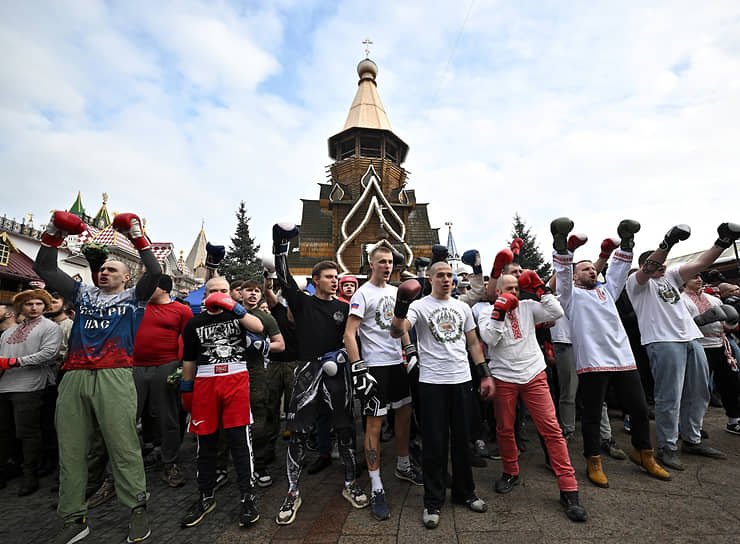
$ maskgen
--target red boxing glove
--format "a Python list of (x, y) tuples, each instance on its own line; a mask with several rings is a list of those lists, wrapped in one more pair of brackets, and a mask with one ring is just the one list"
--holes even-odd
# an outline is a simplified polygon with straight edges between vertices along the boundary
[(706, 286), (703, 290), (706, 294), (718, 297), (719, 299), (720, 295), (720, 290), (718, 287), (710, 286)]
[(510, 249), (513, 255), (514, 262), (518, 263), (520, 262), (519, 258), (520, 252), (523, 247), (524, 241), (520, 238), (516, 238), (512, 240), (510, 245)]
[(219, 309), (228, 310), (235, 314), (240, 318), (245, 316), (247, 312), (243, 306), (231, 298), (229, 294), (225, 293), (217, 292), (208, 296), (205, 301), (206, 308), (212, 312), (219, 310)]
[(545, 341), (543, 347), (543, 352), (546, 363), (550, 366), (555, 366), (556, 362), (553, 344), (551, 342)]
[(181, 392), (181, 403), (184, 410), (191, 413), (192, 408), (193, 392)]
[(149, 242), (144, 235), (142, 228), (142, 223), (140, 219), (136, 214), (130, 213), (118, 213), (113, 220), (113, 228), (117, 231), (127, 236), (134, 246), (140, 251), (151, 249)]
[(66, 236), (73, 234), (81, 234), (87, 230), (85, 224), (77, 215), (63, 211), (55, 211), (52, 215), (41, 240), (41, 244), (47, 247), (59, 247), (63, 243)]
[(599, 255), (599, 259), (609, 259), (612, 253), (620, 244), (620, 240), (616, 238), (607, 238), (602, 241), (601, 247), (601, 251)]
[(550, 288), (544, 284), (543, 280), (537, 275), (537, 273), (531, 270), (525, 270), (519, 277), (518, 281), (520, 289), (533, 293), (540, 297), (552, 291)]
[(567, 246), (569, 251), (573, 252), (579, 247), (583, 245), (588, 241), (588, 237), (584, 234), (577, 233), (571, 235), (568, 239)]
[(517, 297), (510, 293), (502, 293), (497, 299), (494, 304), (494, 308), (491, 315), (491, 318), (498, 321), (502, 321), (505, 319), (506, 313), (515, 309), (518, 307), (519, 301)]
[(504, 249), (499, 251), (495, 258), (491, 274), (492, 279), (498, 279), (502, 275), (504, 267), (514, 261), (514, 256), (513, 252), (509, 249)]
[(0, 358), (0, 370), (5, 370), (19, 366), (19, 362), (18, 362), (17, 358)]

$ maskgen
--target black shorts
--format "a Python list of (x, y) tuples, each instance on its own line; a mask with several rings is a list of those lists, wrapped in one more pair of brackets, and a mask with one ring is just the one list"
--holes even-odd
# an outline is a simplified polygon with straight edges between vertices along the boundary
[(382, 417), (386, 415), (389, 408), (397, 409), (412, 402), (409, 386), (409, 382), (406, 370), (403, 364), (399, 363), (394, 365), (385, 366), (369, 367), (369, 372), (376, 380), (378, 384), (378, 391), (375, 399), (371, 399), (365, 407), (364, 413), (369, 416)]

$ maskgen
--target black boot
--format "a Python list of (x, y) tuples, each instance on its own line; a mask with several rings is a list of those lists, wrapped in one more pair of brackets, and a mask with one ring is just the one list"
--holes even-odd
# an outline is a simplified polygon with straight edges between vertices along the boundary
[(560, 502), (564, 510), (567, 517), (572, 521), (580, 521), (578, 522), (586, 521), (587, 515), (585, 508), (579, 503), (578, 491), (560, 491)]

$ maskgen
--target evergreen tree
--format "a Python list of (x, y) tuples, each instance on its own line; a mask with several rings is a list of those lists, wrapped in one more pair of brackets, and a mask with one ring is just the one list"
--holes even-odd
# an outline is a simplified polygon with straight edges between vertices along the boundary
[(523, 269), (535, 270), (543, 280), (547, 280), (551, 274), (551, 265), (545, 261), (539, 249), (536, 237), (536, 235), (531, 234), (531, 228), (527, 226), (518, 213), (515, 213), (511, 235), (511, 239), (520, 238), (525, 242), (520, 253), (520, 263)]
[(247, 216), (245, 202), (241, 201), (236, 214), (237, 224), (235, 234), (231, 239), (231, 243), (222, 262), (219, 267), (219, 274), (223, 276), (230, 282), (236, 280), (251, 280), (262, 281), (262, 274), (263, 268), (256, 255), (260, 247), (250, 235), (249, 226), (250, 217)]

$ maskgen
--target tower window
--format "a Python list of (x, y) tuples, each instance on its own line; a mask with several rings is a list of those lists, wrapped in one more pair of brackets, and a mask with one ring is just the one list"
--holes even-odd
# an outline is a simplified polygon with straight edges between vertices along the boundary
[(388, 141), (386, 141), (385, 146), (385, 158), (394, 162), (398, 162), (398, 149), (395, 145)]
[(366, 136), (362, 136), (360, 140), (360, 155), (365, 157), (376, 158), (381, 158), (381, 139), (378, 137)]
[(348, 158), (355, 154), (355, 138), (348, 138), (350, 139), (343, 140), (340, 144), (340, 150), (339, 157), (340, 155), (340, 160)]

